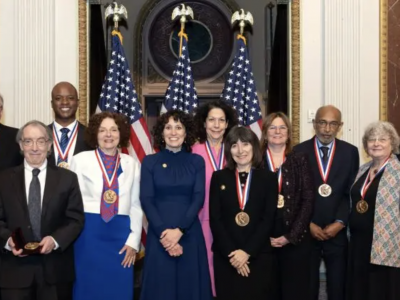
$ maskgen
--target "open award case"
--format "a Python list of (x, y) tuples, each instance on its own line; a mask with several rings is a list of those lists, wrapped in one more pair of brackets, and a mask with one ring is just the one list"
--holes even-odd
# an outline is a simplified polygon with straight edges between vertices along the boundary
[(23, 235), (21, 228), (17, 228), (12, 234), (12, 238), (15, 245), (16, 250), (20, 250), (21, 249), (23, 250), (22, 255), (27, 255), (40, 254), (41, 248), (41, 246), (39, 246), (39, 242), (26, 242), (26, 241)]

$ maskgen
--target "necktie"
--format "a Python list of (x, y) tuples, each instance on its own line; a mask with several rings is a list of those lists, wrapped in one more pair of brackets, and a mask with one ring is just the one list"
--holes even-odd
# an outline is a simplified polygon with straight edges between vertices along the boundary
[(324, 146), (321, 146), (320, 148), (323, 154), (322, 160), (324, 168), (325, 170), (328, 161), (328, 157), (329, 159), (328, 154), (329, 148)]
[(32, 170), (32, 174), (33, 174), (29, 189), (28, 206), (30, 220), (34, 236), (37, 241), (41, 241), (41, 199), (40, 182), (38, 178), (38, 174), (40, 173), (40, 169), (36, 168)]
[[(70, 130), (67, 128), (63, 128), (60, 130), (62, 134), (61, 137), (60, 143), (61, 151), (64, 153), (67, 147), (69, 139), (68, 136), (68, 134)], [(57, 163), (58, 164), (62, 162), (63, 161), (60, 156), (58, 156)]]

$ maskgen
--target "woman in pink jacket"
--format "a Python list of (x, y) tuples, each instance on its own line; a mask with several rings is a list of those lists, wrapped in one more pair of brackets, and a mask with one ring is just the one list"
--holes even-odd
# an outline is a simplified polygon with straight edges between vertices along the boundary
[(213, 259), (211, 247), (213, 240), (209, 223), (209, 191), (211, 178), (214, 171), (224, 168), (225, 164), (223, 142), (224, 138), (232, 127), (238, 124), (237, 114), (235, 110), (223, 101), (218, 100), (208, 102), (199, 107), (195, 116), (195, 122), (197, 129), (197, 135), (199, 142), (192, 147), (192, 152), (198, 154), (204, 158), (206, 167), (206, 194), (203, 208), (199, 211), (199, 218), (201, 223), (206, 244), (210, 274), (212, 285), (213, 296), (216, 297), (214, 280)]

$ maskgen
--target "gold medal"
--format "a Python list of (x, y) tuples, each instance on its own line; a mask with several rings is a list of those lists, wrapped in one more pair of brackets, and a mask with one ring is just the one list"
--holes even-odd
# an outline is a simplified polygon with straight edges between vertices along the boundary
[(363, 214), (368, 211), (368, 203), (366, 201), (362, 199), (363, 200), (358, 201), (356, 205), (356, 209), (358, 213)]
[(63, 161), (59, 163), (58, 166), (59, 167), (67, 169), (69, 169), (69, 165), (68, 162)]
[(29, 243), (28, 243), (23, 247), (27, 250), (34, 250), (38, 248), (39, 247), (39, 243), (37, 242), (31, 242)]
[(108, 190), (104, 192), (103, 197), (104, 201), (109, 204), (113, 204), (117, 199), (117, 195), (115, 191), (111, 190)]
[(280, 194), (278, 196), (278, 202), (277, 207), (279, 208), (283, 208), (285, 203), (284, 196)]
[(332, 189), (329, 185), (325, 183), (325, 184), (320, 185), (318, 189), (319, 194), (323, 197), (327, 197), (331, 195), (332, 191)]
[(242, 227), (247, 226), (249, 223), (250, 222), (250, 218), (248, 214), (242, 211), (235, 216), (235, 218), (236, 224)]

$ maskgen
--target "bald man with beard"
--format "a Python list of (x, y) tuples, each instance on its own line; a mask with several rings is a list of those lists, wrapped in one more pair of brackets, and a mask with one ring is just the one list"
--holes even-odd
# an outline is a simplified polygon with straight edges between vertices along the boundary
[(78, 93), (75, 87), (70, 82), (59, 82), (53, 87), (51, 94), (51, 103), (55, 118), (54, 122), (49, 125), (53, 132), (54, 140), (51, 153), (48, 161), (50, 165), (55, 165), (68, 169), (72, 156), (81, 152), (89, 150), (92, 150), (86, 143), (84, 138), (86, 127), (75, 119), (79, 103)]

